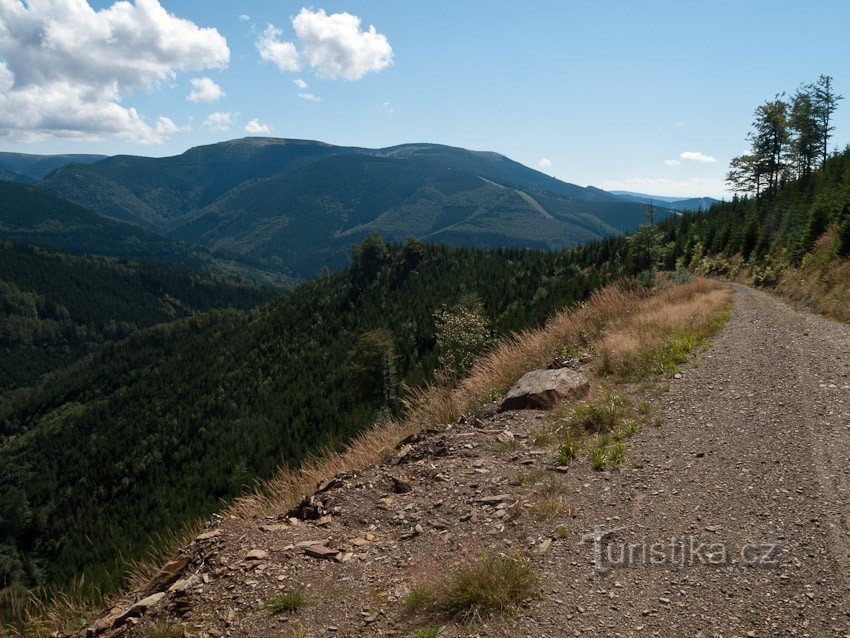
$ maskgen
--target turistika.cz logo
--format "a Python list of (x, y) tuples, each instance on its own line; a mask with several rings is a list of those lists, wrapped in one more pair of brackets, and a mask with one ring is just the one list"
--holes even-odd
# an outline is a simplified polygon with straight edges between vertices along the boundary
[(615, 568), (656, 566), (682, 569), (695, 566), (738, 567), (778, 567), (781, 542), (744, 543), (738, 550), (723, 541), (707, 542), (690, 535), (683, 535), (660, 541), (649, 541), (645, 536), (637, 542), (624, 542), (618, 538), (624, 527), (610, 529), (597, 524), (592, 532), (584, 535), (581, 540), (592, 545), (594, 566), (598, 572), (605, 573)]

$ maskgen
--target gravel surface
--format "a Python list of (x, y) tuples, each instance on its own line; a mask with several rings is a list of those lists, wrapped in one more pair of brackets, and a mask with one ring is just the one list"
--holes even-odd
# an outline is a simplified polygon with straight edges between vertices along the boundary
[[(293, 521), (282, 511), (247, 520), (224, 519), (182, 552), (192, 560), (177, 587), (131, 634), (140, 635), (151, 620), (179, 621), (192, 636), (295, 636), (302, 625), (308, 636), (407, 636), (423, 622), (404, 611), (401, 601), (410, 589), (486, 552), (528, 552), (542, 577), (540, 591), (512, 617), (491, 619), (472, 628), (446, 623), (440, 636), (850, 636), (850, 326), (798, 311), (765, 293), (735, 285), (734, 310), (728, 325), (696, 362), (648, 397), (657, 408), (661, 426), (648, 425), (628, 441), (627, 458), (619, 470), (592, 471), (585, 460), (573, 461), (566, 472), (556, 470), (555, 442), (541, 446), (534, 436), (551, 418), (539, 410), (497, 413), (492, 405), (475, 419), (426, 431), (403, 446), (386, 464), (345, 475), (314, 497), (322, 501), (318, 519)], [(304, 590), (306, 603), (296, 614), (274, 614), (263, 606), (279, 590)], [(321, 543), (325, 550), (305, 552), (309, 543)], [(330, 560), (323, 559), (325, 551), (339, 552)]]
[[(596, 573), (586, 565), (590, 545), (575, 554), (579, 574), (570, 574), (568, 558), (563, 577), (574, 586), (576, 612), (566, 631), (594, 635), (724, 636), (850, 636), (850, 377), (850, 326), (795, 310), (769, 294), (736, 285), (732, 319), (710, 349), (661, 398), (663, 427), (645, 430), (632, 441), (633, 458), (644, 467), (606, 477), (602, 503), (595, 503), (592, 494), (579, 502), (577, 524), (591, 531), (595, 525), (623, 529), (599, 544), (619, 563), (621, 543), (666, 543), (667, 567), (644, 560), (638, 551), (631, 567), (612, 565), (607, 573)], [(694, 538), (696, 543), (722, 543), (727, 552), (714, 563), (702, 553), (692, 554), (693, 564), (675, 565), (680, 555), (669, 550), (670, 538)], [(757, 558), (770, 550), (765, 562)]]

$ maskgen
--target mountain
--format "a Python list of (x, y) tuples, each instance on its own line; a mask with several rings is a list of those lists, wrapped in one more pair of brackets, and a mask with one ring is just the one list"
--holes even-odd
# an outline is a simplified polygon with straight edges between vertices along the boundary
[(69, 163), (90, 164), (101, 160), (107, 157), (102, 155), (84, 154), (38, 155), (4, 152), (0, 152), (0, 179), (22, 183), (30, 183), (40, 180), (54, 170)]
[(135, 330), (215, 308), (228, 307), (247, 309), (280, 293), (275, 290), (212, 276), (173, 265), (75, 255), (0, 239), (0, 392), (33, 383), (44, 373), (62, 367), (102, 346), (104, 342), (125, 337)]
[(626, 201), (637, 202), (644, 204), (652, 203), (668, 209), (680, 212), (689, 211), (708, 210), (713, 205), (722, 201), (709, 197), (685, 198), (677, 197), (649, 195), (627, 191), (609, 191), (613, 194)]
[(393, 240), (413, 235), (425, 241), (486, 248), (495, 247), (561, 248), (636, 229), (644, 221), (642, 206), (594, 188), (567, 184), (495, 153), (479, 152), (432, 144), (409, 144), (381, 149), (332, 146), (321, 142), (267, 138), (246, 138), (191, 149), (178, 156), (165, 158), (115, 156), (90, 165), (72, 164), (60, 168), (39, 183), (39, 187), (118, 219), (216, 250), (260, 261), (272, 268), (288, 268), (301, 277), (313, 277), (324, 267), (339, 268), (348, 263), (349, 246), (372, 232)]
[(401, 409), (399, 397), (405, 385), (415, 387), (431, 377), (438, 360), (434, 312), (446, 307), (456, 317), (456, 305), (483, 317), (497, 335), (540, 324), (552, 310), (582, 299), (605, 279), (594, 268), (583, 268), (603, 252), (550, 253), (520, 250), (486, 251), (420, 245), (416, 240), (392, 248), (372, 238), (359, 249), (352, 270), (323, 276), (276, 300), (247, 312), (216, 310), (143, 330), (41, 380), (35, 387), (0, 396), (0, 562), (0, 586), (16, 582), (67, 583), (84, 571), (86, 586), (116, 586), (131, 561), (145, 555), (155, 533), (164, 534), (219, 509), (221, 500), (243, 492), (255, 479), (269, 477), (280, 465), (297, 466), (308, 454), (334, 446)]
[(33, 187), (0, 180), (0, 237), (53, 248), (73, 253), (98, 255), (177, 264), (188, 268), (204, 270), (222, 275), (245, 276), (269, 285), (292, 286), (293, 279), (279, 272), (271, 272), (255, 265), (212, 255), (208, 250), (192, 246), (129, 223), (121, 222), (79, 205)]

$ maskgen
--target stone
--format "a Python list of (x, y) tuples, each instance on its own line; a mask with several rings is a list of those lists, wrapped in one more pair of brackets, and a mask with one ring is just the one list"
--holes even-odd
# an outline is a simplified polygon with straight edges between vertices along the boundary
[(510, 390), (501, 404), (500, 411), (527, 409), (548, 409), (553, 407), (561, 400), (581, 398), (588, 393), (590, 385), (588, 379), (582, 374), (571, 369), (563, 368), (554, 370), (534, 370), (524, 375)]
[(395, 476), (390, 476), (392, 484), (392, 491), (397, 494), (402, 494), (407, 493), (412, 491), (412, 487), (409, 482)]
[(500, 495), (487, 496), (476, 498), (475, 501), (477, 503), (484, 504), (488, 504), (492, 505), (512, 500), (512, 496), (508, 494), (498, 494)]
[(113, 627), (119, 627), (127, 623), (130, 619), (139, 617), (151, 608), (157, 605), (165, 596), (165, 592), (159, 592), (142, 599), (128, 608), (114, 620)]
[(220, 529), (216, 529), (206, 532), (202, 533), (195, 538), (196, 541), (203, 541), (212, 539), (218, 537), (222, 533)]
[(304, 548), (304, 552), (305, 554), (314, 558), (325, 559), (334, 559), (339, 555), (339, 551), (327, 547), (323, 545), (312, 545)]
[(190, 561), (189, 557), (180, 557), (165, 564), (152, 578), (142, 591), (142, 595), (148, 595), (165, 590), (173, 583), (177, 580)]
[(246, 560), (252, 560), (259, 561), (268, 558), (269, 554), (267, 551), (259, 549), (253, 549), (248, 552), (245, 556)]

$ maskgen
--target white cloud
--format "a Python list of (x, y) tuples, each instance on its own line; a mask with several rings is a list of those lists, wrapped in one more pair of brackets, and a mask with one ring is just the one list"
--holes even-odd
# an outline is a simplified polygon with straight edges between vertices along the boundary
[(238, 16), (238, 19), (243, 22), (246, 22), (250, 20), (250, 16), (246, 14), (242, 14)]
[(676, 122), (675, 122), (674, 126), (677, 127), (683, 127), (688, 126), (688, 122), (684, 120), (680, 120)]
[(321, 102), (321, 98), (311, 93), (307, 92), (301, 92), (297, 94), (299, 98), (306, 101)]
[(217, 85), (214, 81), (207, 77), (189, 79), (189, 83), (193, 87), (186, 99), (192, 102), (214, 102), (226, 95), (219, 85)]
[(161, 115), (158, 119), (154, 129), (156, 133), (161, 135), (166, 136), (176, 133), (191, 130), (189, 125), (182, 127), (176, 124), (169, 118)]
[(620, 180), (611, 180), (604, 183), (602, 187), (606, 190), (624, 190), (664, 196), (676, 196), (687, 197), (710, 196), (719, 198), (723, 197), (726, 191), (726, 185), (724, 180), (719, 178), (701, 178), (695, 177), (689, 179), (677, 180), (666, 178), (635, 178)]
[(684, 160), (696, 162), (701, 163), (715, 163), (716, 159), (709, 155), (704, 154), (700, 152), (690, 151), (681, 153), (679, 157)]
[(280, 40), (281, 30), (269, 24), (256, 43), (262, 60), (274, 62), (281, 71), (293, 71), (309, 66), (318, 76), (332, 79), (341, 78), (352, 81), (360, 79), (370, 72), (378, 72), (392, 64), (393, 52), (386, 36), (377, 32), (371, 24), (367, 30), (361, 29), (361, 19), (357, 16), (344, 12), (329, 15), (322, 9), (315, 11), (304, 8), (291, 20), (298, 42), (298, 49), (293, 42)]
[(676, 166), (681, 164), (682, 163), (678, 160), (674, 159), (668, 159), (663, 161), (663, 163), (668, 166)]
[(545, 158), (541, 158), (537, 163), (538, 168), (542, 169), (540, 170), (545, 170), (551, 168), (552, 164), (552, 163), (549, 159)]
[(12, 0), (0, 1), (0, 135), (21, 140), (34, 140), (55, 136), (89, 140), (115, 135), (146, 143), (161, 143), (167, 135), (162, 127), (152, 126), (133, 108), (120, 103), (136, 89), (153, 90), (166, 81), (173, 80), (177, 72), (224, 67), (229, 63), (230, 52), (225, 39), (215, 29), (199, 27), (194, 23), (169, 13), (155, 0), (138, 0), (134, 3), (118, 2), (96, 12), (85, 0), (34, 0), (26, 4)]
[(298, 78), (292, 82), (297, 86), (298, 89), (303, 90), (307, 88), (308, 84), (302, 79)]
[(277, 38), (282, 32), (269, 23), (256, 43), (262, 61), (270, 61), (277, 65), (281, 71), (297, 71), (300, 67), (298, 57), (298, 53), (293, 43), (281, 41)]
[(262, 123), (256, 118), (254, 118), (247, 123), (244, 128), (245, 131), (251, 134), (257, 135), (261, 134), (263, 135), (267, 135), (271, 133), (272, 129), (270, 125)]
[(390, 103), (388, 102), (384, 102), (381, 108), (382, 108), (383, 112), (389, 115), (395, 114), (394, 113), (394, 109)]
[(211, 130), (222, 132), (229, 130), (233, 124), (233, 117), (231, 113), (227, 112), (215, 112), (211, 114), (204, 120), (203, 125)]

